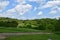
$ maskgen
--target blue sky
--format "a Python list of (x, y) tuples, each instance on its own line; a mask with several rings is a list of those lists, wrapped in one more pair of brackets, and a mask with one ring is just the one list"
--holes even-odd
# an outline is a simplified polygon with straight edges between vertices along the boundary
[(11, 18), (24, 19), (34, 19), (47, 18), (59, 18), (60, 16), (60, 0), (0, 0), (0, 17), (7, 17)]

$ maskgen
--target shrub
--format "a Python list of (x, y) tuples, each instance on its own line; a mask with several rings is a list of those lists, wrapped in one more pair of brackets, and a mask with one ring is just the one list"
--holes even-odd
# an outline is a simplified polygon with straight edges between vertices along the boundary
[(17, 27), (18, 23), (15, 21), (0, 21), (0, 26), (3, 27)]

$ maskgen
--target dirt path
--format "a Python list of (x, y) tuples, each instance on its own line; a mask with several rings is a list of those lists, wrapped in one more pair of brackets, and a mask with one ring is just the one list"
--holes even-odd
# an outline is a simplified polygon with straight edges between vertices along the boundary
[(51, 33), (46, 33), (36, 32), (38, 33), (34, 32), (30, 32), (32, 33), (26, 32), (28, 33), (0, 33), (0, 39), (4, 39), (9, 36), (15, 36), (22, 35), (26, 35), (37, 34), (53, 34)]

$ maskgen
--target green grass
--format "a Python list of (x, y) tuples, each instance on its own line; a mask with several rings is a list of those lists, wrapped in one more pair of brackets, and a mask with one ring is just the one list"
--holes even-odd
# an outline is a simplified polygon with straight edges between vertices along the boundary
[(20, 32), (42, 32), (47, 33), (45, 32), (49, 32), (51, 31), (43, 30), (39, 30), (26, 28), (18, 28), (6, 27), (0, 27), (0, 33), (9, 33)]
[(4, 40), (48, 40), (49, 38), (53, 40), (60, 40), (60, 35), (54, 34), (37, 34), (39, 35), (35, 34), (37, 35), (33, 34), (35, 35), (26, 35), (14, 36), (9, 37)]
[(0, 28), (0, 33), (6, 32), (4, 33), (10, 32), (8, 33), (13, 32), (13, 33), (16, 32), (39, 32), (39, 30), (32, 29), (24, 28), (9, 28), (5, 27), (7, 28), (4, 27), (2, 28)]

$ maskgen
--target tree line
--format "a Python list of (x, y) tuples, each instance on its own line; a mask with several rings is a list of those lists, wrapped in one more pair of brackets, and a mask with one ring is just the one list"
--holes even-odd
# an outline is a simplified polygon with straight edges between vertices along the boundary
[(0, 17), (0, 27), (10, 27), (23, 28), (29, 28), (38, 30), (42, 30), (55, 31), (60, 31), (60, 18), (58, 19), (54, 18), (56, 19), (46, 18), (39, 19), (29, 20), (20, 20), (16, 19), (6, 18), (2, 17), (1, 19)]

